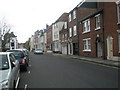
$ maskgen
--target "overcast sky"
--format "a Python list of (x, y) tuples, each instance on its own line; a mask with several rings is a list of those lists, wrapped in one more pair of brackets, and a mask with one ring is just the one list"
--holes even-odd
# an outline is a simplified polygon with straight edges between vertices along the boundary
[(64, 12), (68, 12), (72, 10), (76, 5), (80, 3), (81, 0), (0, 0), (0, 21), (3, 18), (5, 18), (7, 23), (11, 25), (12, 27), (11, 31), (13, 31), (17, 37), (19, 42), (22, 43), (26, 41), (35, 31), (39, 29), (39, 30), (45, 28), (46, 24), (48, 24), (50, 25), (58, 19)]

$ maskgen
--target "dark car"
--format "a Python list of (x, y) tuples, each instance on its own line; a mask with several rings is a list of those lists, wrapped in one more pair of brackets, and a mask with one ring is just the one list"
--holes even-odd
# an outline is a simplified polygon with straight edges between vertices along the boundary
[(20, 66), (20, 69), (23, 70), (27, 71), (27, 68), (29, 61), (28, 61), (26, 56), (23, 51), (19, 50), (9, 50), (6, 52), (12, 52), (15, 56), (19, 62)]
[(14, 50), (19, 50), (23, 52), (26, 58), (26, 59), (28, 63), (30, 59), (29, 58), (29, 53), (27, 49), (16, 49)]

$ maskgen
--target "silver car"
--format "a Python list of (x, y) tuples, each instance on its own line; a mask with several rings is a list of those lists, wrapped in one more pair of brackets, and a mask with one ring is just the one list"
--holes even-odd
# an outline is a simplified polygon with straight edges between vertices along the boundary
[(9, 89), (10, 88), (17, 88), (20, 78), (20, 66), (18, 60), (17, 61), (13, 53), (7, 52), (0, 52), (0, 90), (5, 88)]
[(43, 50), (39, 49), (35, 49), (34, 54), (43, 54)]

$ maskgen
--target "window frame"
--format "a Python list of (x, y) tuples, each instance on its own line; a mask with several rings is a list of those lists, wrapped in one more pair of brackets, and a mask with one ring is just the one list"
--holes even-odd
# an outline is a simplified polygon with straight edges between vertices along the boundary
[(87, 33), (91, 31), (90, 28), (90, 19), (86, 19), (88, 20), (83, 21), (83, 34), (86, 33)]
[(74, 10), (73, 13), (73, 19), (76, 19), (76, 10)]
[(91, 52), (91, 38), (85, 38), (87, 39), (83, 39), (83, 51)]
[(120, 4), (117, 4), (117, 21), (118, 23), (116, 24), (120, 24)]
[(72, 28), (69, 28), (69, 37), (72, 37)]
[(119, 47), (118, 51), (120, 54), (120, 32), (118, 32), (118, 49)]
[(74, 34), (75, 37), (77, 34), (77, 27), (76, 24), (73, 28)]
[(97, 30), (101, 28), (100, 25), (100, 14), (99, 14), (95, 16), (95, 30)]
[(69, 22), (71, 22), (72, 18), (71, 12), (69, 15)]
[(64, 29), (67, 29), (67, 22), (64, 22)]

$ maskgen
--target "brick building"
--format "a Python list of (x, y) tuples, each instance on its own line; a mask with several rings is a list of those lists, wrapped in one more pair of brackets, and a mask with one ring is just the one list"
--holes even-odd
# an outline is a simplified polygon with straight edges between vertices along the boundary
[(68, 54), (71, 55), (79, 55), (79, 51), (80, 53), (79, 48), (80, 47), (82, 46), (79, 44), (82, 44), (78, 42), (80, 42), (80, 36), (81, 38), (79, 29), (80, 28), (79, 25), (79, 20), (83, 19), (83, 18), (91, 13), (93, 13), (96, 9), (95, 10), (96, 5), (93, 1), (93, 3), (90, 3), (80, 2), (74, 9), (69, 12), (68, 28)]
[[(84, 56), (95, 57), (104, 58), (102, 59), (118, 60), (120, 56), (119, 49), (120, 45), (119, 47), (118, 39), (120, 38), (118, 35), (119, 35), (119, 25), (117, 21), (117, 6), (115, 2), (96, 2), (96, 10), (92, 13), (88, 15), (86, 15), (86, 17), (80, 20), (80, 23), (79, 28), (80, 34), (79, 38), (80, 38), (79, 42), (80, 46), (79, 50), (79, 54)], [(112, 11), (112, 15), (111, 13)]]

